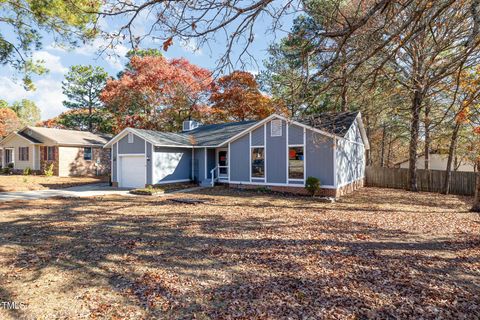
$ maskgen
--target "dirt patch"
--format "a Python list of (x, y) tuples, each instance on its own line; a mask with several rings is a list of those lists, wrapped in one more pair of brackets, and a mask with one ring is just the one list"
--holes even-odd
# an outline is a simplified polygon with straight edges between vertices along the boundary
[(59, 189), (102, 182), (108, 182), (108, 177), (58, 177), (54, 176), (50, 177), (30, 175), (27, 176), (23, 175), (0, 175), (0, 192), (28, 191), (35, 190)]
[[(362, 319), (371, 318), (477, 319), (480, 315), (480, 217), (469, 212), (471, 198), (371, 188), (365, 188), (334, 203), (319, 203), (311, 198), (289, 197), (217, 188), (182, 194), (168, 195), (162, 198), (105, 196), (100, 198), (54, 199), (0, 204), (0, 301), (15, 301), (26, 305), (20, 310), (0, 310), (1, 319), (36, 318), (144, 319), (309, 318)], [(170, 202), (171, 197), (190, 199), (213, 199), (207, 203), (194, 205)]]

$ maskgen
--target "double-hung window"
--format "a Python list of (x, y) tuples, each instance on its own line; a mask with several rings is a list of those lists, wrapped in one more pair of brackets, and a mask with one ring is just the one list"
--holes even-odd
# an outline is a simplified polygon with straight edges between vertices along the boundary
[(289, 179), (304, 179), (304, 148), (302, 147), (289, 147), (289, 155), (288, 157), (289, 161), (288, 165), (289, 171)]
[(90, 147), (84, 147), (84, 160), (92, 160), (92, 148)]
[(55, 159), (55, 147), (45, 147), (44, 160), (49, 161), (54, 161)]
[(19, 152), (19, 161), (29, 161), (29, 147), (20, 147), (18, 148)]
[(251, 149), (252, 154), (251, 157), (252, 164), (251, 162), (251, 176), (254, 178), (264, 178), (265, 176), (265, 159), (264, 148), (262, 147), (255, 147)]

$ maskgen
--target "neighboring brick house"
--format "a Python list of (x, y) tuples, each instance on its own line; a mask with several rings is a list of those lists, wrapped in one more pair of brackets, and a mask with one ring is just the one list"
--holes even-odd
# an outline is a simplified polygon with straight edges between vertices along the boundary
[(110, 149), (102, 148), (108, 141), (110, 137), (102, 134), (95, 134), (90, 132), (38, 127), (26, 127), (16, 132), (11, 133), (0, 142), (1, 166), (13, 165), (13, 169), (19, 171), (28, 168), (34, 171), (38, 171), (43, 172), (46, 167), (53, 163), (53, 169), (54, 175), (61, 176), (84, 176), (105, 175), (110, 172)]

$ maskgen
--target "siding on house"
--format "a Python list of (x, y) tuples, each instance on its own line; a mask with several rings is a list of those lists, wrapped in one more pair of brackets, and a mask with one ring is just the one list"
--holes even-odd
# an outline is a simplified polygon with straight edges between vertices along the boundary
[(118, 143), (114, 143), (112, 147), (113, 147), (112, 156), (112, 169), (111, 178), (112, 182), (117, 182), (117, 167), (119, 159), (118, 160), (117, 151)]
[(194, 180), (198, 182), (204, 181), (205, 177), (205, 149), (201, 148), (199, 149), (194, 149)]
[(249, 141), (249, 134), (247, 134), (234, 141), (230, 143), (230, 181), (249, 182), (250, 180), (250, 159), (249, 152), (250, 154)]
[(304, 136), (303, 131), (304, 131), (303, 127), (301, 127), (297, 125), (289, 125), (288, 132), (288, 141), (289, 145), (293, 145), (295, 144), (300, 145), (304, 143)]
[(306, 134), (306, 146), (305, 150), (306, 172), (305, 177), (313, 176), (320, 180), (321, 185), (328, 186), (334, 186), (334, 139), (321, 134), (307, 129)]
[(346, 135), (349, 140), (338, 140), (336, 148), (336, 164), (337, 186), (341, 187), (342, 186), (357, 180), (364, 178), (365, 166), (365, 149), (358, 125), (358, 120), (356, 120)]
[(251, 132), (252, 146), (264, 146), (264, 127), (263, 125), (258, 128), (254, 130)]
[(271, 122), (266, 123), (266, 136), (266, 173), (267, 183), (287, 183), (287, 178), (286, 169), (287, 163), (286, 156), (287, 152), (286, 145), (286, 122), (282, 120), (282, 135), (277, 137), (271, 137)]
[[(171, 181), (184, 180), (190, 180), (191, 175), (192, 155), (192, 149), (188, 148), (162, 147), (154, 147), (153, 160), (152, 184), (166, 183)], [(197, 151), (194, 156), (197, 157)]]
[(139, 137), (134, 134), (133, 136), (134, 138), (133, 143), (128, 143), (128, 134), (118, 141), (118, 154), (144, 154), (145, 152), (145, 140)]
[(210, 171), (216, 166), (216, 150), (214, 149), (207, 149), (207, 179), (211, 179)]
[[(6, 143), (1, 147), (6, 148), (13, 148), (14, 164), (14, 169), (23, 170), (27, 168), (34, 169), (34, 160), (33, 153), (34, 145), (29, 142), (23, 138), (18, 136), (14, 136)], [(20, 161), (19, 156), (20, 155), (19, 150), (20, 147), (29, 147), (28, 154), (28, 161)], [(35, 151), (39, 151), (38, 147)], [(39, 166), (35, 167), (36, 168)]]

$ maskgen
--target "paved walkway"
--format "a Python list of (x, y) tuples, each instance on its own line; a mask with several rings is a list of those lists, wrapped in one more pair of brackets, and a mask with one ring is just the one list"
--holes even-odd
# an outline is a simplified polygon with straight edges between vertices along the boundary
[(130, 195), (129, 190), (110, 187), (108, 184), (102, 183), (100, 184), (95, 184), (85, 185), (62, 189), (56, 189), (32, 191), (8, 192), (0, 192), (0, 202), (16, 200), (33, 200), (59, 196), (62, 197), (80, 197), (97, 196), (113, 194), (126, 195)]

